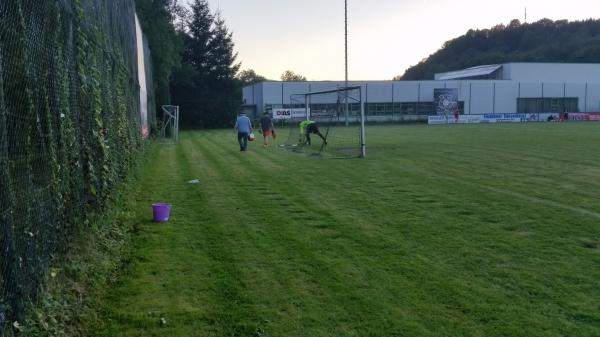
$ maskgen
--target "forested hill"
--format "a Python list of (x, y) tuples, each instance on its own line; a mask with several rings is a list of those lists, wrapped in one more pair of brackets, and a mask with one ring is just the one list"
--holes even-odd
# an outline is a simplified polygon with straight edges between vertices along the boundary
[(441, 49), (416, 65), (406, 70), (405, 74), (398, 78), (404, 80), (422, 80), (433, 79), (435, 73), (457, 70), (480, 65), (514, 62), (558, 62), (581, 63), (600, 63), (600, 20), (591, 20), (570, 22), (566, 20), (554, 21), (547, 19), (543, 19), (537, 22), (521, 24), (518, 20), (513, 20), (508, 26), (498, 25), (490, 29), (476, 30), (470, 30), (464, 35), (446, 42)]

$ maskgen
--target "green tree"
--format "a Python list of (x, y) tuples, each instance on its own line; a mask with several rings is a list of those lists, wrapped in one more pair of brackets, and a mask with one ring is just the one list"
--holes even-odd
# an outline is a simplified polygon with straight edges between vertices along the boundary
[(236, 62), (237, 54), (234, 50), (232, 35), (220, 15), (212, 15), (207, 0), (196, 0), (192, 3), (190, 16), (185, 30), (180, 32), (185, 44), (183, 55), (183, 64), (180, 70), (175, 73), (171, 85), (174, 103), (180, 106), (182, 113), (181, 118), (183, 126), (194, 127), (207, 127), (226, 126), (232, 123), (235, 114), (241, 102), (240, 86), (236, 78), (240, 65)]
[(209, 111), (208, 102), (211, 98), (209, 92), (210, 88), (209, 71), (209, 43), (212, 35), (211, 30), (213, 19), (208, 3), (204, 0), (196, 0), (191, 6), (191, 10), (183, 28), (178, 31), (184, 43), (184, 49), (182, 53), (182, 66), (172, 75), (171, 88), (173, 103), (180, 106), (182, 125), (187, 126), (204, 126), (206, 122), (205, 112)]
[(236, 77), (241, 65), (236, 60), (238, 54), (234, 50), (234, 45), (232, 35), (221, 16), (217, 13), (212, 31), (212, 36), (208, 46), (210, 55), (209, 62), (210, 66), (211, 96), (214, 100), (211, 112), (216, 115), (211, 119), (218, 125), (226, 125), (232, 123), (238, 108), (241, 103), (241, 92)]
[(285, 82), (298, 82), (307, 81), (306, 77), (305, 77), (290, 70), (286, 70), (281, 76), (281, 80)]
[(177, 34), (174, 25), (175, 16), (173, 12), (177, 8), (177, 0), (136, 0), (136, 7), (141, 26), (148, 39), (152, 55), (152, 59), (154, 75), (154, 84), (157, 106), (157, 112), (160, 105), (169, 104), (171, 100), (170, 97), (169, 84), (172, 73), (180, 64), (183, 45), (181, 39)]
[(265, 77), (258, 74), (252, 69), (248, 69), (240, 71), (237, 77), (238, 80), (241, 84), (243, 86), (249, 85), (266, 81), (268, 80)]
[(210, 67), (210, 49), (209, 45), (213, 35), (212, 28), (214, 18), (210, 11), (207, 0), (195, 0), (192, 6), (192, 11), (187, 32), (184, 36), (185, 42), (184, 61), (191, 64), (199, 76), (206, 77), (209, 75)]
[(232, 34), (228, 29), (224, 21), (219, 14), (217, 14), (214, 21), (214, 27), (212, 30), (212, 37), (208, 45), (210, 54), (210, 69), (212, 76), (218, 80), (224, 80), (233, 81), (241, 66), (236, 60), (238, 54), (234, 50), (234, 44), (232, 38)]
[(546, 18), (534, 23), (522, 23), (518, 20), (513, 20), (507, 25), (498, 24), (490, 29), (475, 30), (471, 29), (464, 35), (444, 43), (442, 48), (414, 66), (407, 69), (404, 75), (395, 77), (405, 80), (417, 80), (432, 79), (435, 73), (461, 69), (486, 64), (514, 62), (558, 62), (597, 63), (600, 58), (597, 53), (600, 48), (600, 20), (591, 20), (570, 22), (565, 20), (553, 21)]

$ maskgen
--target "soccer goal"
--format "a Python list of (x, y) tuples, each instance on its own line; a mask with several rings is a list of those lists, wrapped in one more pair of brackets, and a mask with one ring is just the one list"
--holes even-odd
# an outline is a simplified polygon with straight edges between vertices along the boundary
[(357, 86), (331, 90), (291, 95), (290, 100), (293, 106), (298, 107), (302, 106), (302, 109), (292, 109), (288, 120), (289, 130), (289, 136), (283, 147), (299, 152), (346, 158), (355, 157), (365, 158), (366, 152), (364, 110), (361, 87)]
[(162, 107), (163, 115), (161, 127), (160, 132), (160, 137), (164, 140), (170, 140), (178, 143), (179, 137), (179, 106), (163, 105)]

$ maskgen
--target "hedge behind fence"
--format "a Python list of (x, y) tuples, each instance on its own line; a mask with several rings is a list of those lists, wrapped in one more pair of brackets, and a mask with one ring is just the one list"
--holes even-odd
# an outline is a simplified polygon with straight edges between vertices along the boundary
[(22, 320), (26, 303), (35, 298), (45, 277), (50, 262), (55, 253), (66, 247), (71, 235), (85, 228), (86, 213), (100, 208), (116, 183), (125, 176), (140, 145), (139, 93), (135, 25), (135, 6), (133, 0), (2, 0), (0, 4), (0, 333), (15, 321)]

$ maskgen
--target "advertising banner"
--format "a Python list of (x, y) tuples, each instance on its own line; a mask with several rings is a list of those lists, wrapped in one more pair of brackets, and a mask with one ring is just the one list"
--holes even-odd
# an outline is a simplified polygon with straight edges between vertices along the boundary
[(481, 123), (482, 117), (481, 115), (459, 115), (458, 121), (454, 118), (450, 118), (450, 120), (454, 121), (454, 123), (463, 124), (476, 124)]
[(428, 116), (428, 124), (431, 125), (435, 125), (448, 124), (448, 120), (447, 120), (446, 116), (441, 116), (438, 115), (434, 116)]
[(453, 124), (476, 124), (481, 123), (482, 119), (482, 115), (459, 115), (457, 119), (453, 116), (442, 116), (436, 115), (438, 116), (428, 116), (428, 125)]
[(292, 117), (292, 110), (290, 109), (273, 109), (272, 112), (272, 119), (277, 120), (287, 119), (291, 119)]
[(600, 121), (600, 113), (596, 112), (594, 113), (568, 113), (567, 116), (568, 120), (579, 121)]
[(278, 108), (272, 110), (272, 117), (274, 120), (297, 119), (302, 119), (306, 118), (306, 109), (286, 109)]
[(428, 125), (453, 124), (465, 124), (488, 123), (507, 123), (542, 122), (555, 122), (567, 120), (574, 121), (600, 121), (600, 112), (594, 112), (592, 113), (566, 113), (562, 114), (556, 113), (534, 113), (520, 114), (495, 114), (473, 115), (459, 115), (457, 120), (453, 115), (446, 116), (440, 115), (432, 116), (428, 116)]
[[(301, 119), (306, 118), (306, 109), (292, 109), (291, 111), (293, 120), (294, 119)], [(309, 111), (310, 113), (310, 110)]]
[(526, 115), (526, 120), (525, 118), (524, 122), (539, 122), (546, 121), (547, 116), (543, 114), (529, 113), (527, 114)]
[(527, 114), (484, 114), (481, 121), (483, 123), (518, 123), (522, 122), (527, 121)]
[(437, 115), (442, 115), (446, 116), (453, 115), (458, 108), (458, 88), (450, 88), (448, 89), (434, 89), (434, 103)]

